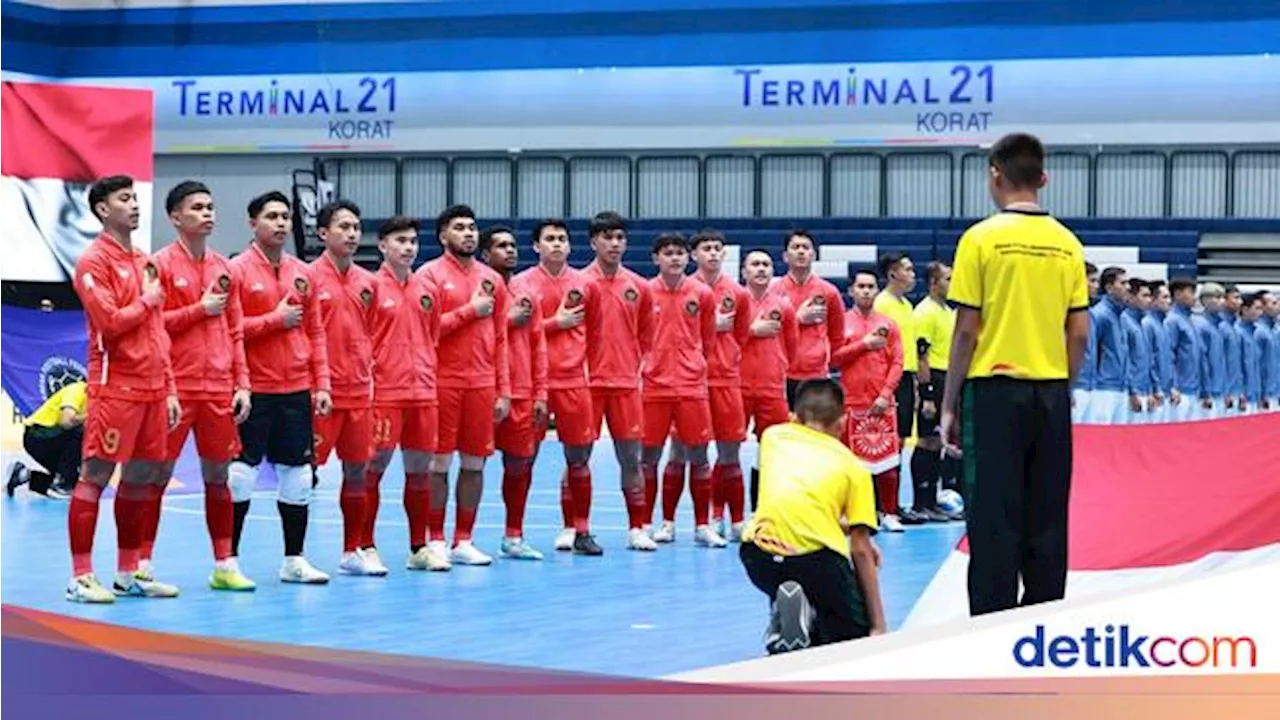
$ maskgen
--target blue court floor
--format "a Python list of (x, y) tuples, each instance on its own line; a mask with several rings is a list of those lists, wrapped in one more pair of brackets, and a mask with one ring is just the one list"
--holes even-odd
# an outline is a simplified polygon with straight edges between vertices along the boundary
[[(551, 546), (561, 524), (558, 484), (563, 462), (559, 445), (548, 441), (538, 462), (527, 514), (526, 535), (547, 557), (541, 564), (497, 558), (503, 523), (500, 462), (490, 461), (476, 535), (477, 545), (496, 559), (488, 568), (455, 567), (450, 573), (406, 572), (407, 526), (401, 502), (403, 478), (398, 456), (383, 481), (377, 540), (390, 574), (383, 578), (348, 577), (335, 573), (341, 550), (341, 518), (337, 502), (339, 475), (336, 459), (323, 469), (307, 538), (307, 557), (334, 577), (328, 586), (285, 585), (276, 579), (283, 542), (272, 490), (262, 487), (256, 495), (242, 542), (241, 568), (259, 584), (255, 593), (240, 594), (209, 591), (206, 580), (212, 565), (196, 466), (188, 457), (174, 474), (185, 487), (167, 494), (156, 552), (158, 576), (181, 587), (182, 597), (172, 600), (123, 599), (107, 607), (65, 602), (62, 594), (70, 573), (66, 533), (67, 504), (19, 492), (11, 499), (0, 496), (0, 533), (2, 540), (3, 602), (151, 630), (630, 676), (654, 677), (759, 657), (768, 601), (747, 581), (734, 544), (723, 550), (700, 549), (692, 543), (692, 517), (687, 489), (681, 504), (676, 542), (650, 554), (625, 549), (626, 514), (610, 444), (600, 443), (594, 457), (593, 529), (606, 555), (590, 558), (555, 552)], [(961, 523), (910, 528), (903, 534), (881, 534), (877, 539), (885, 555), (880, 582), (892, 628), (897, 628), (963, 531)], [(108, 583), (115, 564), (115, 534), (111, 500), (103, 500), (93, 558), (99, 577)], [(744, 447), (744, 465), (754, 451)]]

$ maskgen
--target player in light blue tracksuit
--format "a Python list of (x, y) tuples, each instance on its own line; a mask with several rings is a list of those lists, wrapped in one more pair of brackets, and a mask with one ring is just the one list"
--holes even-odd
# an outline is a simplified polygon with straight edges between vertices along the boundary
[(1173, 353), (1170, 341), (1170, 336), (1165, 327), (1165, 320), (1171, 308), (1171, 294), (1165, 281), (1157, 280), (1149, 283), (1152, 297), (1150, 310), (1142, 319), (1141, 324), (1146, 336), (1153, 360), (1151, 364), (1151, 382), (1153, 393), (1154, 407), (1150, 410), (1149, 422), (1167, 422), (1170, 411), (1169, 401), (1173, 387)]
[(1222, 308), (1224, 292), (1222, 286), (1215, 283), (1207, 283), (1201, 288), (1200, 297), (1203, 313), (1192, 316), (1192, 323), (1200, 337), (1205, 351), (1202, 357), (1201, 376), (1201, 408), (1198, 419), (1211, 419), (1223, 416), (1226, 385), (1226, 369), (1224, 335), (1217, 327), (1217, 315)]
[(1165, 320), (1165, 327), (1172, 352), (1174, 379), (1170, 397), (1168, 419), (1173, 422), (1187, 422), (1199, 416), (1205, 350), (1200, 335), (1194, 327), (1192, 309), (1195, 302), (1195, 281), (1184, 278), (1171, 280), (1170, 287), (1173, 303), (1171, 310)]
[(1126, 373), (1126, 383), (1128, 395), (1127, 423), (1132, 424), (1145, 424), (1150, 422), (1150, 412), (1154, 406), (1151, 372), (1153, 363), (1150, 346), (1141, 325), (1142, 317), (1150, 306), (1150, 289), (1146, 281), (1135, 278), (1130, 280), (1127, 306), (1121, 313), (1121, 324), (1127, 346)]
[(1241, 337), (1237, 329), (1238, 315), (1241, 303), (1240, 291), (1233, 285), (1229, 285), (1224, 288), (1221, 308), (1216, 314), (1218, 329), (1223, 336), (1225, 368), (1224, 385), (1224, 415), (1232, 415), (1230, 411), (1244, 401), (1245, 394)]
[(1124, 424), (1128, 416), (1128, 345), (1121, 320), (1128, 292), (1127, 279), (1123, 268), (1109, 267), (1103, 271), (1100, 282), (1102, 297), (1090, 310), (1091, 322), (1097, 329), (1097, 363), (1094, 379), (1094, 388), (1091, 394), (1088, 421), (1095, 424)]
[(1262, 395), (1261, 350), (1255, 335), (1257, 331), (1257, 320), (1262, 314), (1264, 299), (1256, 294), (1252, 294), (1243, 300), (1240, 310), (1240, 316), (1235, 328), (1242, 349), (1243, 393), (1236, 408), (1239, 415), (1256, 413), (1260, 405)]
[[(1096, 324), (1091, 322), (1087, 345), (1072, 393), (1072, 423), (1083, 423), (1089, 416), (1089, 401), (1093, 387), (1097, 363), (1097, 347)], [(1097, 266), (1090, 262), (1086, 262), (1086, 274), (1088, 285), (1090, 303), (1092, 304), (1097, 298), (1099, 279)]]
[(1280, 412), (1280, 297), (1268, 291), (1262, 291), (1264, 306), (1264, 314), (1258, 321), (1255, 335), (1258, 339), (1260, 350), (1260, 363), (1263, 373), (1263, 388), (1264, 402), (1269, 406), (1263, 409), (1273, 412)]

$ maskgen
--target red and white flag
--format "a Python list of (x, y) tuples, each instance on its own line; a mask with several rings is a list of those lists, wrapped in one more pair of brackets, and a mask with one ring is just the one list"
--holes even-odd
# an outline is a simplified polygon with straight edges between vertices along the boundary
[(140, 227), (134, 235), (135, 246), (149, 253), (153, 187), (154, 104), (152, 91), (7, 81), (3, 84), (0, 198), (5, 224), (0, 250), (4, 254), (3, 277), (4, 281), (69, 282), (79, 256), (102, 228), (87, 203), (87, 192), (94, 179), (122, 173), (134, 177), (141, 213)]
[[(1201, 576), (1226, 569), (1280, 562), (1280, 413), (1203, 422), (1136, 426), (1076, 427), (1070, 507), (1067, 600)], [(912, 628), (968, 617), (967, 571), (968, 543), (963, 539), (934, 576), (903, 625)]]

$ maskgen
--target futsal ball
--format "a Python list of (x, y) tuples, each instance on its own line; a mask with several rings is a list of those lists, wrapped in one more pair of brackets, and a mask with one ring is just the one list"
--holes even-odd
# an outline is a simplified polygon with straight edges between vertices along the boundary
[(938, 491), (938, 507), (943, 511), (949, 513), (958, 513), (963, 512), (964, 505), (963, 499), (959, 493), (953, 490), (943, 489)]

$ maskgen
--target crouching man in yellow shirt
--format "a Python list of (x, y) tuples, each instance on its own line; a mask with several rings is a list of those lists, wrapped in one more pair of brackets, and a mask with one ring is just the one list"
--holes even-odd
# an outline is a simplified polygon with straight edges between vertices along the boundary
[(878, 582), (879, 552), (871, 537), (879, 529), (871, 475), (839, 438), (843, 437), (845, 421), (844, 396), (839, 384), (831, 380), (805, 381), (796, 392), (794, 421), (769, 428), (761, 438), (759, 505), (743, 536), (740, 557), (751, 582), (771, 599), (772, 615), (766, 637), (766, 650), (773, 654), (885, 633), (886, 623)]

